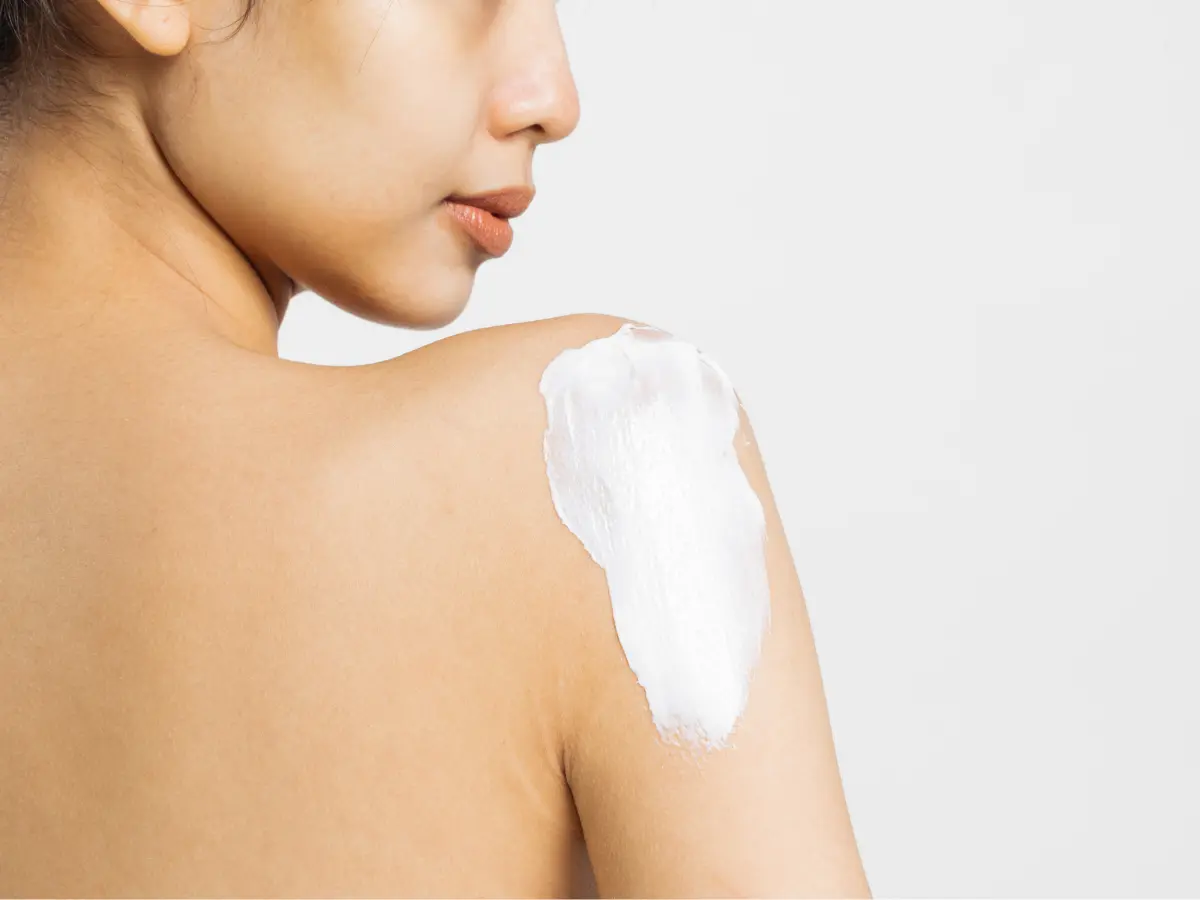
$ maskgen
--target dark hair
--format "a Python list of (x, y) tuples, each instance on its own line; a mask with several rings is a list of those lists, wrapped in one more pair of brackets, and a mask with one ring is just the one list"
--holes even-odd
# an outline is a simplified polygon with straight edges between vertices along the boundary
[[(102, 56), (102, 51), (73, 25), (68, 7), (77, 4), (80, 0), (0, 0), (0, 122), (9, 122), (30, 106), (46, 113), (52, 110), (43, 108), (42, 96), (68, 84), (73, 88), (82, 88), (79, 79), (71, 78), (71, 66), (89, 57)], [(260, 0), (245, 0), (246, 5), (234, 35), (243, 27)], [(53, 110), (61, 112), (66, 98), (54, 97)]]

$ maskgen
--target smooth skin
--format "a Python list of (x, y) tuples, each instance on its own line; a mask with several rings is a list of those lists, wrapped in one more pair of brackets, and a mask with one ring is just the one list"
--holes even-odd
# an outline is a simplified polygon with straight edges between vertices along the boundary
[(537, 381), (558, 352), (616, 332), (624, 318), (578, 314), (464, 333), (379, 364), (341, 369), (279, 359), (277, 332), (291, 296), (303, 286), (372, 321), (426, 329), (455, 320), (484, 258), (445, 219), (441, 198), (532, 181), (533, 151), (574, 131), (580, 110), (552, 0), (272, 0), (232, 39), (242, 0), (81, 0), (87, 27), (116, 57), (88, 62), (83, 74), (103, 90), (76, 119), (30, 126), (8, 137), (0, 231), (0, 722), (0, 895), (418, 896), (870, 896), (843, 793), (806, 606), (750, 422), (743, 417), (736, 452), (766, 511), (772, 623), (732, 747), (694, 757), (661, 741), (616, 635), (604, 575), (554, 513), (540, 448), (546, 417)]

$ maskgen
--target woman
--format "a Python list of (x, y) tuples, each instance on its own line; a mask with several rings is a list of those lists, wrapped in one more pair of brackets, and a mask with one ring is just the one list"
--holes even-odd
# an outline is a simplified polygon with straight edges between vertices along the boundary
[(560, 517), (549, 491), (542, 375), (562, 353), (611, 336), (626, 322), (606, 315), (572, 316), (464, 333), (380, 364), (342, 369), (280, 360), (276, 335), (291, 296), (304, 287), (369, 320), (428, 329), (454, 320), (468, 299), (477, 266), (506, 249), (508, 223), (531, 199), (535, 147), (570, 135), (580, 110), (551, 0), (0, 0), (4, 77), (0, 285), (0, 721), (0, 895), (563, 895), (597, 886), (601, 894), (867, 895), (846, 808), (803, 598), (749, 421), (737, 418), (737, 459), (762, 506), (771, 618), (730, 746), (691, 754), (662, 739), (618, 635), (605, 572)]

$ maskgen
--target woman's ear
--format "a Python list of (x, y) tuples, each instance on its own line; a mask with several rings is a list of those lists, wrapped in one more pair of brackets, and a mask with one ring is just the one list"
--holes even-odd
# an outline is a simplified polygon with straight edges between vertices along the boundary
[(191, 19), (188, 9), (188, 0), (97, 0), (98, 4), (140, 45), (150, 53), (160, 56), (175, 56), (188, 45), (191, 29)]

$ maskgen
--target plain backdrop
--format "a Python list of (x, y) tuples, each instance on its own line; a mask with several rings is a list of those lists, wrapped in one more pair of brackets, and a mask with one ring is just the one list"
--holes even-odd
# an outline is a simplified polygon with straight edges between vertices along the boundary
[(281, 331), (281, 356), (344, 366), (381, 360), (462, 330), (591, 310), (646, 320), (696, 344), (729, 372), (752, 418), (809, 604), (850, 811), (876, 897), (1200, 897), (1200, 573), (1200, 411), (1200, 2), (669, 0), (559, 0), (558, 8), (583, 108), (577, 132), (535, 154), (536, 203), (517, 223), (514, 250), (481, 266), (468, 311), (448, 328), (420, 333), (359, 321), (308, 292), (296, 298)]

